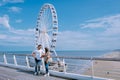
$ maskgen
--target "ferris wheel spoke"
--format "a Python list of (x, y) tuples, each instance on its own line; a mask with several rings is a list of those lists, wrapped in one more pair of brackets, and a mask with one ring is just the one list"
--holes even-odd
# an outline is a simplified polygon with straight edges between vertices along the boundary
[(40, 12), (39, 11), (39, 15), (37, 19), (38, 19), (37, 22), (36, 35), (35, 33), (36, 37), (36, 44), (37, 42), (36, 47), (38, 44), (42, 44), (43, 47), (49, 47), (50, 49), (51, 51), (51, 49), (55, 50), (55, 46), (57, 38), (57, 33), (55, 32), (58, 32), (58, 23), (56, 22), (58, 22), (57, 18), (57, 14), (53, 5), (49, 4), (44, 4), (46, 5), (43, 5)]
[(46, 14), (45, 12), (46, 18), (45, 17), (46, 20), (47, 28), (50, 28), (52, 24), (52, 17), (50, 9), (47, 9)]
[(47, 32), (52, 32), (53, 30), (54, 29), (51, 29), (47, 30)]
[(51, 40), (48, 34), (46, 34), (47, 44), (48, 42), (48, 47), (50, 48), (51, 43), (50, 39)]

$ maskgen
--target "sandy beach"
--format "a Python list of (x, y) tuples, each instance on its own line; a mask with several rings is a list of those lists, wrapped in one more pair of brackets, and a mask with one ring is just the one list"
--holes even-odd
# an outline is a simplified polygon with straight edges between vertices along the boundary
[[(120, 62), (118, 61), (101, 61), (97, 60), (93, 62), (93, 72), (94, 70), (93, 75), (96, 76), (101, 77), (108, 78), (116, 80), (120, 80)], [(104, 55), (103, 56), (103, 57), (108, 58), (120, 58), (120, 51), (114, 51), (114, 52)], [(84, 74), (87, 75), (92, 75), (92, 67), (91, 67), (87, 69)]]

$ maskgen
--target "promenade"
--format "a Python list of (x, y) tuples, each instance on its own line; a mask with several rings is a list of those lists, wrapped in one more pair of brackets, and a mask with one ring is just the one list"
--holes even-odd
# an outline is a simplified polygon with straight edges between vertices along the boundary
[(68, 79), (58, 78), (60, 77), (48, 76), (50, 77), (47, 76), (45, 77), (42, 75), (37, 76), (33, 75), (33, 72), (20, 70), (21, 69), (16, 69), (2, 66), (0, 64), (0, 80), (66, 80)]

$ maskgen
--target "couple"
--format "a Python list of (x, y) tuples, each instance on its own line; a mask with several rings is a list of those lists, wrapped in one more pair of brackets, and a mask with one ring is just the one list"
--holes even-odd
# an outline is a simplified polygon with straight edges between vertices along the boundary
[(33, 58), (34, 57), (36, 65), (35, 63), (35, 71), (34, 75), (36, 75), (40, 74), (40, 66), (42, 62), (43, 61), (41, 61), (43, 57), (44, 59), (44, 60), (46, 72), (45, 76), (49, 76), (49, 72), (48, 68), (49, 64), (48, 60), (50, 57), (50, 53), (48, 48), (45, 48), (45, 53), (42, 49), (42, 45), (38, 45), (37, 47), (37, 51), (36, 49), (32, 54)]

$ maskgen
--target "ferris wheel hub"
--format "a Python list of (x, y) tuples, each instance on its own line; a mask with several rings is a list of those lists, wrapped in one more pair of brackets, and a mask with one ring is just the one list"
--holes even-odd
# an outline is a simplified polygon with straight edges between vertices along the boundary
[(56, 46), (57, 37), (58, 29), (58, 24), (57, 13), (53, 5), (48, 3), (47, 3), (42, 6), (37, 19), (37, 25), (35, 33), (36, 38), (35, 36), (36, 40), (36, 47), (39, 43), (40, 44), (44, 47), (42, 48), (46, 47), (50, 48), (50, 50), (54, 51)]

